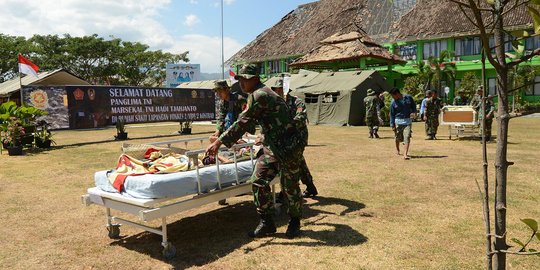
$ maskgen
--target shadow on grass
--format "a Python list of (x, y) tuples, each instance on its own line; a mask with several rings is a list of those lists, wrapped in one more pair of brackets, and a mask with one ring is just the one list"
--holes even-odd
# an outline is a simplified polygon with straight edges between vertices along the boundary
[[(260, 241), (249, 238), (246, 233), (257, 226), (258, 218), (253, 202), (246, 201), (189, 217), (184, 218), (168, 225), (168, 231), (169, 241), (175, 245), (177, 252), (175, 258), (166, 262), (175, 267), (181, 269), (197, 266), (203, 266), (219, 259), (237, 250), (243, 246), (253, 241)], [(278, 233), (255, 247), (243, 249), (246, 254), (262, 247), (270, 245), (283, 246), (345, 246), (358, 245), (367, 241), (367, 237), (358, 232), (348, 225), (321, 221), (332, 215), (345, 215), (360, 210), (366, 206), (361, 203), (343, 199), (324, 197), (316, 197), (315, 202), (305, 206), (304, 225), (311, 229), (302, 229), (302, 237), (292, 240), (286, 239), (284, 232), (288, 221), (288, 217), (285, 213), (276, 217), (276, 226), (278, 226)], [(116, 245), (145, 254), (159, 260), (165, 261), (161, 253), (161, 236), (146, 232), (142, 232), (138, 234), (127, 236), (110, 244)], [(345, 210), (337, 213), (319, 210), (318, 206), (337, 205), (345, 206)], [(320, 228), (314, 231), (310, 228)]]
[(430, 155), (420, 156), (422, 155), (417, 156), (413, 155), (410, 155), (410, 158), (413, 159), (435, 159), (446, 158), (449, 156), (444, 156)]

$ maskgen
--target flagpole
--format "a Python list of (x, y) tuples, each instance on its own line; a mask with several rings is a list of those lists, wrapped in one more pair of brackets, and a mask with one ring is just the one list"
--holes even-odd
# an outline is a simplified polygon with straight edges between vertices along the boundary
[(20, 71), (20, 66), (19, 69), (19, 74), (20, 90), (20, 105), (22, 106), (24, 105), (23, 94), (22, 79), (22, 75)]
[(225, 79), (224, 70), (224, 31), (223, 8), (224, 2), (225, 1), (221, 0), (221, 57), (222, 75), (222, 79)]

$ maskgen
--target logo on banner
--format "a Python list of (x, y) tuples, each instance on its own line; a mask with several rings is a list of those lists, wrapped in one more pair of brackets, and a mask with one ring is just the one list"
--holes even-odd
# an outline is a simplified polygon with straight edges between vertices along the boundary
[(198, 94), (196, 90), (193, 90), (191, 93), (193, 99), (197, 98)]
[(73, 92), (75, 100), (80, 101), (84, 99), (84, 92), (79, 88), (78, 88)]
[(95, 90), (91, 88), (89, 89), (88, 90), (88, 95), (90, 100), (93, 101), (95, 98)]
[(48, 108), (48, 96), (46, 92), (40, 89), (33, 91), (30, 94), (30, 100), (34, 107), (41, 110), (44, 110)]

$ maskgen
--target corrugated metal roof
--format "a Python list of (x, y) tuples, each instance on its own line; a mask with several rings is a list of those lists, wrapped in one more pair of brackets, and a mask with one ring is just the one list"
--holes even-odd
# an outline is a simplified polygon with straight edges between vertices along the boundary
[(18, 92), (20, 88), (20, 84), (25, 85), (89, 85), (91, 84), (82, 79), (62, 69), (58, 69), (53, 71), (43, 72), (38, 73), (38, 77), (30, 75), (24, 76), (20, 83), (19, 76), (7, 81), (0, 84), (0, 96), (6, 96), (10, 95), (14, 92)]

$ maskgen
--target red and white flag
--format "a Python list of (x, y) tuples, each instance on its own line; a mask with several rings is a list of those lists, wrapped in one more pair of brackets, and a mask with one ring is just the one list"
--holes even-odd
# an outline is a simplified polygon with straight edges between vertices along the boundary
[(234, 84), (237, 80), (235, 78), (236, 74), (231, 70), (229, 70), (229, 74), (231, 83), (231, 85)]
[(22, 56), (22, 54), (19, 54), (18, 56), (19, 68), (19, 72), (28, 75), (33, 75), (37, 77), (38, 77), (37, 72), (39, 71), (39, 67), (33, 63), (29, 60)]

